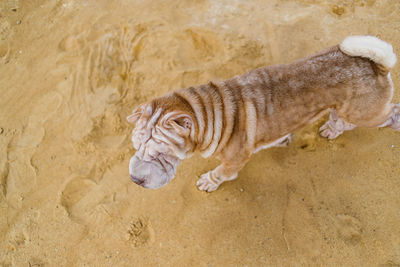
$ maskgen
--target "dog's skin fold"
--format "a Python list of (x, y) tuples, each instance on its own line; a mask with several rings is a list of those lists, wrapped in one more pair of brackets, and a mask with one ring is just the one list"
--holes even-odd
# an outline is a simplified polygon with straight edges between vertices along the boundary
[(310, 57), (285, 65), (276, 65), (256, 69), (222, 82), (213, 82), (180, 90), (152, 100), (140, 106), (128, 117), (128, 121), (136, 124), (132, 139), (137, 152), (130, 162), (130, 176), (136, 183), (149, 188), (158, 188), (169, 182), (173, 177), (180, 161), (199, 151), (203, 157), (216, 156), (222, 163), (214, 170), (202, 175), (197, 183), (200, 190), (213, 191), (224, 181), (235, 179), (239, 171), (246, 163), (252, 154), (264, 148), (287, 145), (291, 139), (291, 132), (312, 122), (331, 110), (330, 120), (320, 128), (322, 136), (333, 139), (345, 131), (357, 127), (378, 127), (389, 126), (396, 130), (400, 130), (400, 107), (391, 103), (393, 92), (393, 85), (390, 79), (389, 70), (395, 64), (396, 58), (390, 45), (376, 38), (368, 36), (348, 37), (341, 45), (337, 45)]

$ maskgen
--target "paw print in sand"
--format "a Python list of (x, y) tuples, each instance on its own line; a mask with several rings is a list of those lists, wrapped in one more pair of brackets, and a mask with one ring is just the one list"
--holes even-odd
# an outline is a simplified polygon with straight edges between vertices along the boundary
[(154, 232), (152, 228), (149, 223), (149, 220), (145, 218), (137, 218), (130, 223), (127, 233), (127, 241), (130, 241), (136, 247), (141, 247), (153, 240)]

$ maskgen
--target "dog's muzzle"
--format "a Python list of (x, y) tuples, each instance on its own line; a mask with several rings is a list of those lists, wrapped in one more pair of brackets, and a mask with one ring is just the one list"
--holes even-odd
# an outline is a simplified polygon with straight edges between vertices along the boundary
[(168, 166), (162, 165), (157, 159), (146, 161), (134, 155), (131, 159), (129, 165), (129, 171), (131, 180), (137, 184), (143, 187), (147, 188), (156, 189), (166, 185), (169, 181), (173, 179), (175, 174), (176, 168), (180, 161), (181, 160), (176, 160), (169, 162)]

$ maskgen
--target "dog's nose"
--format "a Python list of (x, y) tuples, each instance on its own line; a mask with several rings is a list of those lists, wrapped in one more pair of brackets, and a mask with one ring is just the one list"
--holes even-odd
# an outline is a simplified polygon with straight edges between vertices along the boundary
[(132, 175), (130, 175), (132, 181), (139, 185), (142, 185), (144, 182), (144, 180), (139, 178)]

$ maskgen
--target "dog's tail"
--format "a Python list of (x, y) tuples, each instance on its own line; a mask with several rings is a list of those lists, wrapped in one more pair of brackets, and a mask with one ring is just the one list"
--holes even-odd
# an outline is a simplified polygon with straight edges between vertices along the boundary
[(346, 54), (352, 56), (357, 56), (367, 58), (378, 64), (382, 66), (387, 70), (390, 70), (395, 64), (397, 59), (390, 44), (383, 41), (373, 36), (348, 36), (340, 45), (340, 50)]

